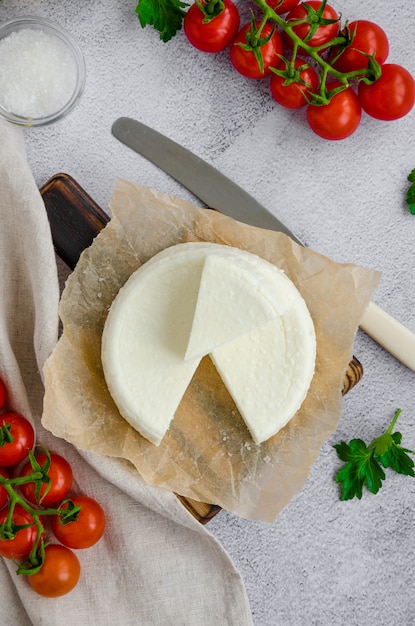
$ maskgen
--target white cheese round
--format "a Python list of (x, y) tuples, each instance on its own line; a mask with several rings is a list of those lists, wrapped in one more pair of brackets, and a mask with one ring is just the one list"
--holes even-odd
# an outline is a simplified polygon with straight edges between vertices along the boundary
[(258, 444), (272, 436), (294, 416), (305, 398), (314, 372), (316, 345), (313, 323), (305, 302), (294, 285), (282, 271), (264, 259), (239, 249), (212, 243), (198, 242), (175, 245), (156, 255), (134, 273), (120, 291), (110, 309), (105, 325), (102, 340), (102, 362), (108, 388), (121, 414), (134, 428), (155, 445), (159, 444), (167, 431), (179, 404), (202, 357), (209, 354), (230, 394), (233, 398), (254, 440)]

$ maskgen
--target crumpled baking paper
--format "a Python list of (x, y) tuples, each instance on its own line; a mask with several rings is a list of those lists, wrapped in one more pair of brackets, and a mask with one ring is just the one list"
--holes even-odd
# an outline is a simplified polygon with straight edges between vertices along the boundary
[[(338, 264), (320, 254), (299, 246), (284, 234), (248, 226), (213, 210), (197, 208), (186, 201), (119, 179), (110, 206), (112, 219), (83, 254), (65, 286), (59, 309), (64, 331), (44, 370), (46, 389), (42, 422), (47, 429), (81, 449), (130, 461), (145, 481), (198, 501), (216, 504), (245, 518), (272, 521), (304, 483), (322, 444), (337, 427), (341, 412), (344, 374), (352, 355), (354, 338), (362, 315), (380, 278), (379, 273), (353, 264)], [(168, 432), (157, 448), (131, 427), (120, 414), (108, 391), (101, 362), (101, 336), (107, 313), (115, 296), (131, 274), (156, 253), (174, 244), (190, 241), (209, 241), (240, 248), (259, 255), (283, 269), (300, 291), (308, 306), (315, 325), (317, 340), (316, 371), (306, 399), (294, 418), (276, 435), (261, 445), (255, 444), (209, 357), (203, 359), (183, 398)]]

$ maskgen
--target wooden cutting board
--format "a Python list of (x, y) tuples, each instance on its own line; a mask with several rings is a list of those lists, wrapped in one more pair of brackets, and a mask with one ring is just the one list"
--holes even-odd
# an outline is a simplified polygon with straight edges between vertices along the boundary
[[(45, 204), (50, 224), (52, 236), (56, 253), (72, 271), (77, 263), (80, 255), (84, 249), (90, 246), (94, 238), (105, 226), (109, 222), (110, 218), (82, 188), (72, 177), (64, 173), (58, 173), (49, 179), (40, 190)], [(196, 501), (176, 494), (179, 499), (198, 521), (205, 524), (221, 510), (219, 506)], [(362, 364), (354, 356), (347, 369), (344, 380), (343, 395), (355, 386), (360, 380), (363, 374)]]

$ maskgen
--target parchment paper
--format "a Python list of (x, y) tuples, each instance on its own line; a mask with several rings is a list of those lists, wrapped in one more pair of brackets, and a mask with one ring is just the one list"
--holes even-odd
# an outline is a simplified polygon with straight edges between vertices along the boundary
[[(380, 273), (351, 264), (338, 264), (320, 254), (301, 247), (283, 234), (247, 226), (212, 210), (198, 208), (177, 198), (124, 181), (118, 180), (110, 206), (112, 219), (81, 257), (63, 292), (60, 309), (63, 333), (44, 370), (46, 386), (42, 423), (46, 428), (81, 449), (126, 460), (133, 464), (145, 481), (197, 500), (217, 504), (246, 518), (271, 521), (303, 485), (322, 444), (337, 427), (342, 405), (342, 392), (344, 374), (353, 352), (353, 343), (360, 319), (380, 278)], [(275, 436), (259, 446), (255, 445), (233, 402), (209, 358), (203, 359), (179, 407), (169, 430), (159, 447), (154, 446), (136, 432), (120, 415), (107, 389), (100, 359), (101, 335), (108, 310), (114, 298), (131, 273), (155, 254), (168, 246), (187, 241), (210, 241), (241, 248), (257, 254), (282, 268), (301, 291), (313, 318), (317, 337), (316, 372), (303, 405), (291, 422)]]

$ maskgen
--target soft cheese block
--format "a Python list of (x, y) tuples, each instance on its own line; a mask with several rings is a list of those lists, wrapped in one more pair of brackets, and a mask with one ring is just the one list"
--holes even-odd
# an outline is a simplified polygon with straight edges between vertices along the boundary
[(316, 344), (313, 322), (306, 305), (298, 290), (283, 272), (267, 261), (251, 253), (228, 246), (204, 242), (194, 242), (172, 246), (155, 256), (132, 275), (114, 301), (105, 324), (102, 342), (102, 360), (108, 388), (121, 413), (132, 426), (151, 442), (158, 445), (167, 431), (182, 397), (203, 356), (209, 355), (241, 414), (255, 442), (259, 444), (273, 435), (293, 417), (305, 399), (314, 371)]

